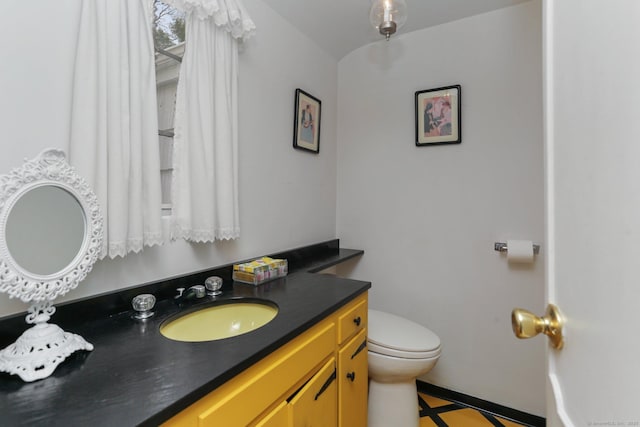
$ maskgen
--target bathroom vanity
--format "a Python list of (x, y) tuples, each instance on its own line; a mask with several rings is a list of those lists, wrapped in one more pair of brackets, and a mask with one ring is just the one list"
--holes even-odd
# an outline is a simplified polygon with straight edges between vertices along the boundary
[(367, 340), (366, 336), (367, 314), (367, 293), (361, 295), (314, 326), (166, 422), (162, 426), (245, 426), (278, 427), (314, 425), (320, 427), (338, 426), (351, 427), (366, 426), (367, 400)]
[[(272, 426), (302, 425), (306, 416), (323, 426), (366, 426), (367, 355), (366, 346), (367, 292), (371, 283), (341, 278), (317, 272), (362, 254), (361, 250), (339, 249), (336, 240), (271, 256), (289, 259), (290, 275), (259, 286), (232, 283), (229, 265), (60, 306), (55, 316), (56, 322), (67, 330), (80, 334), (95, 347), (93, 352), (75, 352), (48, 378), (26, 384), (14, 375), (0, 374), (0, 412), (3, 425), (77, 425), (106, 426), (161, 425)], [(201, 283), (209, 275), (220, 275), (224, 280), (223, 293), (216, 300), (244, 298), (266, 300), (278, 305), (278, 315), (265, 326), (240, 336), (214, 341), (193, 343), (168, 340), (158, 331), (163, 322), (185, 309), (172, 301), (176, 288)], [(158, 298), (154, 316), (143, 321), (132, 319), (131, 298), (140, 293), (154, 293)], [(10, 344), (24, 330), (22, 315), (0, 320), (0, 348)], [(212, 296), (192, 303), (204, 306), (214, 303)]]

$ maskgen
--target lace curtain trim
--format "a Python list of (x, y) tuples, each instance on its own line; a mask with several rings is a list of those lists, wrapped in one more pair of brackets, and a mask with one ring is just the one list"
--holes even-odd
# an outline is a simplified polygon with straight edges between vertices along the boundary
[(233, 38), (238, 39), (245, 40), (255, 33), (255, 25), (251, 19), (241, 0), (163, 0), (163, 2), (183, 11), (188, 14), (192, 14), (196, 17), (203, 20), (213, 17), (214, 23), (219, 27), (223, 28), (231, 34)]
[[(165, 241), (161, 233), (145, 233), (143, 239), (128, 239), (125, 241), (113, 242), (109, 242), (108, 246), (108, 255), (111, 259), (118, 257), (118, 256), (123, 257), (129, 252), (138, 253), (143, 250), (144, 246), (150, 247), (151, 246), (162, 245)], [(101, 254), (101, 258), (104, 258), (107, 254)]]
[(204, 243), (213, 242), (217, 240), (233, 240), (239, 238), (240, 234), (240, 228), (227, 228), (211, 230), (196, 230), (184, 229), (178, 224), (173, 224), (172, 229), (172, 238), (178, 239), (181, 238), (196, 243)]

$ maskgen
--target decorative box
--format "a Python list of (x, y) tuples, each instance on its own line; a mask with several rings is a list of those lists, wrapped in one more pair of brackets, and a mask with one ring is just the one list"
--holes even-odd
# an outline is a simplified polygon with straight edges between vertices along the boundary
[(288, 263), (286, 259), (275, 259), (268, 257), (263, 257), (246, 263), (234, 264), (232, 277), (234, 281), (256, 285), (258, 285), (277, 278), (286, 276), (288, 272)]

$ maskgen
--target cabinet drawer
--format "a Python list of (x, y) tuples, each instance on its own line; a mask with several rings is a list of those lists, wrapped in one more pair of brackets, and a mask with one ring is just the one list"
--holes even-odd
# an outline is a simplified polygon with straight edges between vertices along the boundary
[(338, 397), (339, 405), (339, 425), (342, 427), (367, 427), (367, 421), (368, 367), (367, 358), (368, 353), (367, 344), (366, 330), (363, 330), (344, 346), (338, 353), (338, 380), (339, 393)]
[(367, 324), (367, 319), (368, 309), (366, 295), (364, 297), (360, 297), (347, 307), (344, 312), (339, 315), (338, 322), (338, 343), (340, 344), (360, 331), (366, 328)]
[(307, 384), (292, 397), (289, 406), (291, 427), (333, 427), (337, 426), (338, 407), (337, 396), (336, 365), (335, 358), (332, 357), (320, 370), (317, 374), (312, 377)]

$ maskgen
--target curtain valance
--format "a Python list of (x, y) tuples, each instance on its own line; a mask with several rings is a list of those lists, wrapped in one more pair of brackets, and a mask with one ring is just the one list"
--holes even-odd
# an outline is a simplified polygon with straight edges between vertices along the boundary
[(233, 38), (245, 40), (255, 32), (255, 26), (241, 0), (163, 0), (163, 2), (194, 16), (200, 19), (207, 19), (212, 18), (215, 25), (224, 29), (230, 33)]

